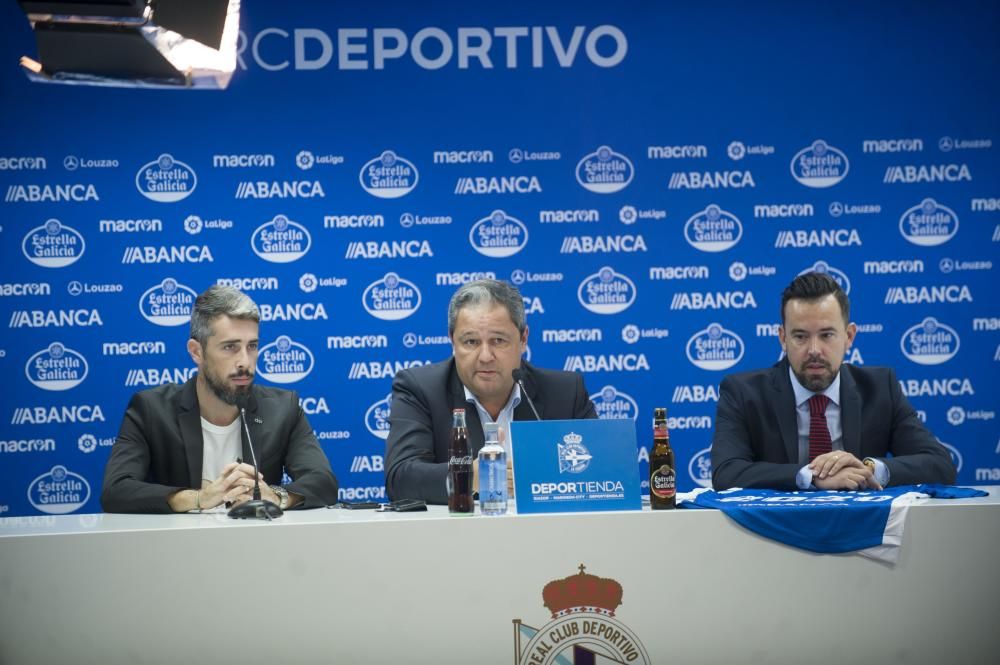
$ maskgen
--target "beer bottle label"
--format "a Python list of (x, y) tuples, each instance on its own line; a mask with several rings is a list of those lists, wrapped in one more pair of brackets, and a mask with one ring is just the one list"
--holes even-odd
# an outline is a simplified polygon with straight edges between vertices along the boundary
[(659, 498), (668, 499), (675, 495), (675, 471), (667, 465), (663, 465), (653, 472), (650, 479), (650, 488), (652, 493)]

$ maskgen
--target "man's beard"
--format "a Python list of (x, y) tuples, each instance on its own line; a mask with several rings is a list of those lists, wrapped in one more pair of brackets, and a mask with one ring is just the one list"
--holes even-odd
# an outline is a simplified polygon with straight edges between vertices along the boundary
[[(207, 369), (201, 373), (213, 394), (226, 404), (237, 406), (249, 396), (252, 383), (242, 386), (235, 386), (231, 387), (222, 380), (217, 377), (212, 371)], [(230, 378), (247, 377), (253, 378), (253, 374), (246, 370), (234, 373)]]
[[(831, 385), (836, 375), (832, 371), (830, 364), (826, 361), (818, 359), (808, 359), (803, 361), (799, 368), (792, 367), (794, 374), (802, 386), (813, 392), (818, 393), (823, 391)], [(807, 373), (807, 365), (816, 362), (821, 362), (826, 370), (826, 373), (818, 375)]]

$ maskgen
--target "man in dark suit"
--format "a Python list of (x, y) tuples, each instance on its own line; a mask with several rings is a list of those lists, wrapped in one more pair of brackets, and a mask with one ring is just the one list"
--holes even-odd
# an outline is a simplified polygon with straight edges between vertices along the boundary
[[(106, 467), (101, 502), (106, 512), (161, 513), (209, 509), (224, 503), (238, 505), (252, 498), (254, 468), (248, 463), (252, 457), (238, 409), (243, 405), (259, 465), (261, 498), (283, 508), (323, 506), (337, 502), (337, 482), (293, 391), (253, 385), (258, 350), (259, 310), (250, 298), (232, 287), (213, 286), (197, 297), (191, 319), (191, 336), (186, 347), (199, 370), (196, 376), (183, 385), (170, 384), (137, 393), (130, 402)], [(282, 486), (283, 471), (293, 480)]]
[[(522, 295), (512, 285), (495, 280), (479, 280), (460, 287), (450, 300), (448, 316), (453, 357), (440, 363), (400, 371), (394, 379), (390, 411), (390, 427), (386, 457), (386, 485), (390, 499), (416, 498), (435, 503), (447, 503), (446, 480), (453, 408), (466, 408), (470, 449), (474, 457), (484, 444), (483, 423), (498, 422), (506, 432), (511, 421), (536, 419), (529, 403), (534, 404), (541, 419), (596, 418), (596, 413), (580, 374), (534, 368), (522, 359), (528, 336)], [(526, 397), (512, 377), (512, 370), (522, 369)], [(473, 487), (478, 490), (478, 464), (473, 464)]]
[(957, 474), (947, 451), (921, 422), (901, 390), (891, 368), (846, 366), (842, 361), (858, 330), (849, 320), (849, 300), (837, 283), (826, 274), (809, 273), (798, 277), (783, 291), (779, 339), (787, 357), (771, 368), (728, 376), (721, 383), (712, 451), (713, 485), (716, 491), (733, 487), (785, 490), (807, 489), (852, 490), (921, 483), (953, 483)]

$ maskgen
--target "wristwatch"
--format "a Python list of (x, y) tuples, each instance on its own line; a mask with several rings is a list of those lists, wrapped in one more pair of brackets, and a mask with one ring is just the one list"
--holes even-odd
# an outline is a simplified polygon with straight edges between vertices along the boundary
[(286, 489), (280, 485), (270, 485), (271, 489), (278, 497), (280, 501), (279, 508), (283, 510), (287, 509), (289, 502), (289, 495)]

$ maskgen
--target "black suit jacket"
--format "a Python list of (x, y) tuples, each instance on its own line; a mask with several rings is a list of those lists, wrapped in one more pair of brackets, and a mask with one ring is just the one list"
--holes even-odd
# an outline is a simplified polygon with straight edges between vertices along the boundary
[[(137, 393), (131, 399), (106, 467), (101, 502), (106, 512), (145, 513), (171, 513), (166, 497), (180, 489), (202, 487), (203, 439), (195, 377), (183, 384), (169, 384)], [(316, 507), (336, 503), (338, 486), (326, 456), (319, 445), (294, 392), (275, 388), (253, 385), (246, 410), (246, 419), (257, 455), (258, 467), (268, 484), (281, 484), (283, 469), (294, 480), (285, 488), (304, 497), (303, 507)], [(245, 433), (241, 430), (244, 461), (252, 460)]]
[[(797, 490), (795, 477), (800, 468), (795, 400), (786, 358), (771, 368), (728, 376), (721, 383), (712, 451), (713, 487), (718, 490), (734, 487)], [(949, 454), (920, 420), (902, 392), (892, 368), (866, 367), (842, 364), (840, 374), (841, 415), (844, 449), (859, 458), (872, 457), (885, 461), (890, 473), (890, 485), (926, 483), (954, 483), (956, 473)]]
[[(465, 408), (471, 453), (475, 457), (484, 444), (484, 435), (477, 408), (466, 401), (463, 385), (457, 374), (453, 359), (400, 371), (394, 378), (390, 414), (390, 433), (387, 441), (386, 464), (386, 486), (390, 499), (415, 498), (438, 504), (447, 503), (446, 482), (448, 453), (451, 437), (453, 408)], [(581, 374), (535, 368), (523, 362), (525, 390), (535, 405), (542, 419), (572, 419), (597, 418)], [(535, 419), (527, 400), (523, 398), (512, 414), (515, 421)]]

